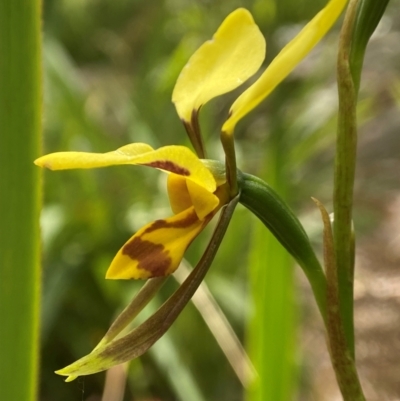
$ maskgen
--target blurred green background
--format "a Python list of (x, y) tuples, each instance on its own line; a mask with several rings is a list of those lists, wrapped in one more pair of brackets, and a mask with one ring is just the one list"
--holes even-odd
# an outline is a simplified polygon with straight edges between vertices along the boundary
[[(44, 38), (45, 124), (44, 153), (73, 150), (78, 151), (107, 152), (131, 142), (146, 142), (155, 147), (171, 144), (190, 145), (170, 100), (173, 87), (180, 70), (197, 47), (210, 37), (228, 13), (242, 5), (250, 10), (267, 39), (267, 63), (326, 2), (321, 0), (188, 1), (182, 0), (45, 0), (43, 17)], [(95, 374), (68, 384), (53, 373), (91, 351), (104, 334), (113, 318), (129, 301), (142, 283), (105, 281), (104, 275), (115, 253), (133, 233), (145, 223), (171, 214), (165, 190), (165, 177), (158, 172), (139, 167), (123, 166), (104, 169), (57, 172), (45, 171), (44, 204), (42, 216), (43, 250), (43, 284), (42, 339), (40, 399), (44, 401), (101, 400), (106, 374)], [(400, 299), (399, 246), (400, 231), (399, 148), (400, 57), (397, 51), (400, 35), (399, 0), (393, 0), (367, 51), (359, 106), (360, 140), (356, 193), (355, 225), (359, 240), (356, 280), (356, 318), (360, 372), (369, 400), (389, 399), (400, 392), (399, 377), (400, 346), (396, 332), (400, 319), (398, 304)], [(270, 400), (333, 400), (338, 395), (325, 346), (323, 329), (308, 286), (302, 274), (274, 243), (264, 242), (265, 231), (244, 207), (239, 207), (206, 280), (212, 293), (240, 339), (247, 344), (252, 358), (260, 352), (258, 340), (246, 335), (248, 328), (261, 322), (280, 322), (285, 328), (285, 354), (276, 356), (283, 366), (269, 366), (272, 383), (281, 380), (287, 391)], [(236, 132), (239, 169), (264, 177), (297, 212), (317, 247), (321, 238), (321, 224), (311, 196), (317, 197), (331, 210), (332, 175), (337, 101), (335, 82), (335, 65), (338, 31), (337, 25), (318, 47), (263, 104), (242, 121)], [(244, 398), (243, 386), (196, 308), (190, 304), (165, 337), (149, 352), (129, 365), (124, 400), (153, 401), (240, 400)], [(210, 157), (223, 160), (219, 129), (234, 99), (244, 89), (240, 89), (212, 101), (202, 109), (201, 123)], [(210, 228), (191, 245), (186, 259), (194, 265), (202, 254), (210, 234)], [(178, 286), (172, 277), (149, 309), (154, 308)], [(253, 317), (254, 305), (261, 297), (270, 303), (267, 315)], [(267, 333), (264, 338), (266, 352), (273, 352), (281, 338)], [(268, 287), (256, 286), (258, 269), (263, 269)], [(285, 276), (273, 277), (275, 271), (283, 271)]]

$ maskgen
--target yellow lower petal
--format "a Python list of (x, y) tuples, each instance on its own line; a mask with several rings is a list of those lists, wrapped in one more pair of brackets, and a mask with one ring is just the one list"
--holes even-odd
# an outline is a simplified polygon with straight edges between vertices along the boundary
[(201, 221), (199, 220), (193, 206), (188, 209), (174, 216), (162, 220), (158, 220), (147, 225), (140, 229), (118, 252), (107, 271), (106, 278), (111, 279), (141, 279), (153, 277), (165, 276), (174, 272), (181, 262), (184, 253), (192, 241), (202, 230), (212, 217), (212, 215)]

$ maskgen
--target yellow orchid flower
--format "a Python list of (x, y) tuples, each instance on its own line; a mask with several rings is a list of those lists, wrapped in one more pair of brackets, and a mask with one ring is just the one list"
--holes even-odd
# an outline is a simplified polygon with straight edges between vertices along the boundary
[[(37, 165), (55, 170), (79, 168), (92, 168), (123, 164), (133, 164), (154, 167), (168, 172), (168, 192), (174, 216), (148, 224), (139, 230), (119, 251), (109, 267), (106, 277), (116, 279), (132, 279), (156, 277), (170, 274), (178, 267), (186, 249), (220, 208), (237, 194), (235, 151), (232, 136), (236, 123), (256, 106), (278, 85), (325, 34), (339, 16), (347, 0), (331, 0), (325, 8), (283, 49), (257, 81), (246, 90), (232, 105), (229, 116), (222, 128), (222, 140), (226, 155), (227, 183), (218, 187), (212, 173), (189, 149), (181, 146), (168, 146), (155, 150), (150, 145), (139, 143), (127, 145), (112, 152), (102, 154), (78, 152), (68, 152), (54, 153), (35, 160)], [(254, 74), (260, 67), (265, 57), (265, 40), (249, 12), (240, 7), (227, 16), (210, 41), (205, 42), (193, 55), (183, 69), (176, 83), (172, 97), (178, 114), (185, 126), (199, 157), (205, 157), (197, 116), (202, 105), (215, 97), (235, 89)]]
[[(221, 138), (225, 153), (226, 176), (213, 161), (205, 161), (205, 153), (198, 120), (198, 114), (201, 107), (211, 99), (235, 89), (258, 71), (265, 57), (265, 40), (249, 12), (242, 8), (233, 11), (222, 23), (211, 40), (206, 42), (195, 52), (181, 72), (174, 89), (172, 99), (197, 154), (182, 146), (166, 146), (155, 150), (151, 146), (141, 143), (130, 144), (108, 153), (62, 152), (45, 155), (34, 162), (39, 166), (55, 170), (80, 168), (84, 169), (126, 164), (148, 166), (168, 173), (167, 188), (173, 216), (152, 222), (143, 227), (127, 241), (114, 258), (105, 277), (113, 279), (132, 279), (162, 277), (169, 275), (178, 267), (188, 246), (222, 207), (227, 206), (221, 214), (220, 221), (204, 254), (194, 271), (162, 307), (144, 323), (121, 338), (116, 338), (130, 321), (152, 297), (163, 281), (150, 281), (148, 286), (120, 316), (94, 351), (71, 365), (57, 372), (72, 381), (76, 376), (94, 373), (139, 356), (161, 337), (177, 317), (203, 279), (221, 242), (236, 204), (240, 199), (246, 205), (246, 190), (239, 196), (233, 134), (236, 124), (265, 98), (295, 67), (328, 31), (340, 14), (348, 0), (331, 0), (278, 55), (264, 72), (232, 105), (229, 115), (222, 128)], [(306, 236), (293, 214), (278, 201), (275, 194), (268, 189), (266, 198), (254, 208), (247, 206), (257, 214), (257, 210), (268, 201), (277, 213), (287, 213), (282, 225), (279, 217), (265, 222), (291, 253), (301, 260), (304, 252), (308, 255), (308, 246), (291, 247), (282, 232), (282, 227), (289, 222), (301, 236)], [(260, 187), (260, 183), (254, 179), (249, 186), (255, 190)]]
[(167, 146), (154, 150), (151, 146), (141, 143), (134, 143), (107, 153), (63, 152), (53, 153), (42, 157), (34, 161), (36, 165), (54, 170), (73, 169), (83, 169), (125, 164), (140, 165), (156, 168), (169, 173), (168, 180), (168, 192), (172, 210), (174, 215), (165, 219), (157, 220), (143, 227), (125, 243), (113, 260), (106, 274), (106, 278), (113, 279), (142, 279), (169, 275), (178, 267), (188, 246), (218, 211), (229, 199), (225, 184), (220, 182), (218, 186), (213, 174), (188, 148), (181, 146)]

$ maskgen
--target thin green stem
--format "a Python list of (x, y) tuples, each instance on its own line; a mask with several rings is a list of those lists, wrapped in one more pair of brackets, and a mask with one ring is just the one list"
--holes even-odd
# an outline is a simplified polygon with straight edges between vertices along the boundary
[(38, 368), (39, 299), (40, 290), (39, 243), (40, 173), (32, 162), (40, 153), (40, 146), (42, 111), (40, 26), (41, 27), (41, 2), (33, 0), (1, 0), (0, 5), (0, 204), (1, 227), (0, 232), (0, 342), (1, 346), (0, 369), (0, 385), (1, 399), (7, 400), (30, 401), (36, 400)]
[(338, 78), (339, 110), (336, 149), (334, 188), (334, 237), (340, 304), (340, 310), (344, 326), (344, 331), (348, 348), (354, 358), (354, 334), (353, 311), (354, 247), (352, 224), (353, 191), (355, 174), (357, 139), (357, 127), (356, 112), (357, 96), (350, 69), (349, 58), (352, 34), (358, 0), (351, 0), (346, 13), (340, 37), (337, 67)]

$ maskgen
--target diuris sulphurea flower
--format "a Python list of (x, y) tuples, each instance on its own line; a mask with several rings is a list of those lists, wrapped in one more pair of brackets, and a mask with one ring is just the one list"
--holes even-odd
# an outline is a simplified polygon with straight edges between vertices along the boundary
[[(98, 372), (143, 354), (171, 325), (193, 294), (209, 268), (227, 227), (236, 203), (240, 201), (261, 219), (306, 271), (308, 265), (313, 265), (318, 277), (322, 277), (305, 233), (295, 216), (273, 191), (258, 180), (237, 171), (233, 135), (236, 124), (262, 101), (296, 66), (331, 28), (346, 4), (346, 0), (331, 0), (278, 55), (254, 83), (239, 96), (230, 109), (229, 115), (221, 129), (221, 140), (225, 153), (225, 167), (217, 162), (207, 160), (198, 119), (200, 108), (210, 100), (235, 89), (257, 72), (264, 60), (266, 48), (265, 40), (249, 12), (241, 7), (227, 16), (211, 39), (203, 44), (192, 56), (182, 71), (173, 90), (172, 100), (189, 136), (197, 155), (184, 146), (167, 146), (155, 149), (144, 143), (133, 143), (107, 153), (62, 152), (46, 155), (34, 161), (37, 165), (55, 170), (80, 168), (84, 169), (126, 164), (151, 167), (168, 173), (167, 188), (173, 216), (147, 224), (131, 237), (118, 252), (107, 271), (106, 277), (113, 279), (151, 279), (144, 289), (115, 323), (93, 352), (57, 373), (68, 376), (70, 380), (77, 376)], [(151, 298), (162, 281), (162, 277), (170, 275), (179, 265), (187, 248), (221, 208), (223, 210), (213, 236), (202, 258), (190, 276), (152, 317), (122, 338), (117, 338), (118, 334)], [(264, 196), (257, 197), (257, 191), (264, 191)], [(274, 210), (274, 216), (270, 214), (269, 210)]]
[(181, 146), (167, 146), (154, 150), (148, 145), (140, 143), (134, 143), (120, 148), (115, 151), (101, 154), (78, 152), (60, 152), (44, 156), (34, 161), (37, 165), (54, 170), (77, 168), (90, 168), (126, 164), (147, 166), (159, 169), (169, 173), (167, 182), (169, 198), (174, 215), (165, 219), (157, 220), (141, 228), (118, 252), (107, 271), (106, 278), (115, 279), (140, 279), (170, 275), (179, 265), (186, 249), (223, 205), (227, 204), (228, 196), (225, 183), (217, 183), (212, 173), (188, 148)]

